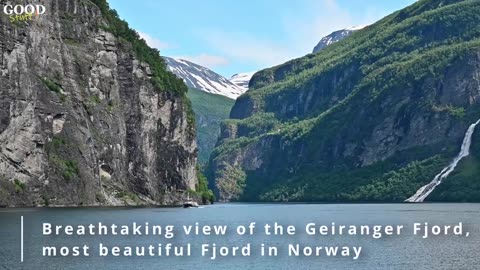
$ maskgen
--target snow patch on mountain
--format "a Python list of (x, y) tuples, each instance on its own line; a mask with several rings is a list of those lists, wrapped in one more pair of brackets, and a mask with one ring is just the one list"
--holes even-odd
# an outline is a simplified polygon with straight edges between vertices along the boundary
[(169, 57), (164, 57), (168, 70), (175, 74), (178, 77), (184, 80), (188, 87), (198, 89), (206, 92), (225, 96), (232, 99), (235, 99), (246, 91), (246, 89), (237, 85), (229, 80), (207, 68), (183, 59), (177, 59)]
[(312, 53), (316, 53), (320, 51), (328, 46), (341, 40), (352, 34), (354, 32), (364, 28), (367, 25), (358, 25), (360, 26), (355, 26), (353, 27), (340, 30), (333, 32), (330, 34), (322, 38), (319, 42), (314, 48), (312, 52)]
[(249, 72), (234, 74), (230, 79), (230, 81), (240, 87), (246, 91), (247, 91), (249, 86), (249, 82), (252, 77), (256, 72), (257, 71), (252, 71), (254, 72)]

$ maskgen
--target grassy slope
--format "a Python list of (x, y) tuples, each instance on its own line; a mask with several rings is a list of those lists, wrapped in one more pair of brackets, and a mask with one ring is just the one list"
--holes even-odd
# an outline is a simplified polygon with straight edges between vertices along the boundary
[(215, 146), (219, 134), (220, 124), (223, 120), (228, 118), (231, 109), (235, 101), (224, 96), (207, 93), (203, 91), (195, 89), (189, 89), (187, 96), (190, 100), (196, 116), (197, 130), (197, 139), (199, 150), (199, 155), (198, 155), (200, 164), (205, 164), (208, 160), (210, 154)]

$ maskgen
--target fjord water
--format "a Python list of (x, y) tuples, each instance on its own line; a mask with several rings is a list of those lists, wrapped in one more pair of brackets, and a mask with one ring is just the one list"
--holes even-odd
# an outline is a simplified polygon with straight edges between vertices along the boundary
[[(166, 208), (92, 208), (32, 209), (0, 209), (0, 269), (201, 269), (404, 269), (476, 269), (480, 262), (478, 255), (480, 248), (480, 204), (218, 204), (196, 209)], [(189, 225), (198, 222), (202, 225), (228, 225), (233, 228), (239, 225), (245, 225), (256, 221), (258, 230), (266, 223), (292, 224), (297, 226), (297, 236), (266, 236), (259, 232), (255, 237), (237, 235), (231, 231), (225, 236), (200, 236), (188, 237), (182, 236), (177, 232), (175, 239), (166, 239), (161, 236), (83, 236), (42, 236), (42, 222), (48, 222), (54, 225), (97, 224), (101, 222), (105, 224), (130, 225), (134, 222), (163, 225), (172, 224), (176, 226)], [(330, 246), (334, 245), (363, 246), (362, 255), (358, 260), (339, 257), (287, 257), (285, 249), (279, 249), (279, 257), (259, 257), (256, 247), (262, 243), (283, 246), (293, 243), (314, 246)], [(307, 236), (304, 231), (304, 225), (311, 222), (328, 225), (332, 222), (345, 225), (407, 225), (401, 236), (385, 236), (377, 240), (369, 236)], [(109, 246), (145, 246), (170, 243), (178, 244), (192, 243), (192, 257), (151, 257), (135, 258), (113, 257), (98, 257), (97, 252), (99, 242)], [(426, 239), (411, 235), (411, 225), (416, 222), (425, 222), (442, 225), (463, 222), (470, 233), (470, 237), (458, 236), (439, 236)], [(197, 251), (202, 243), (217, 243), (217, 245), (240, 245), (252, 243), (252, 256), (219, 258), (213, 261), (206, 257), (200, 257)], [(42, 257), (42, 246), (52, 245), (61, 246), (85, 245), (92, 245), (91, 257), (66, 257), (48, 258)], [(25, 230), (24, 243), (25, 247), (24, 262), (20, 262), (20, 216), (24, 216)]]

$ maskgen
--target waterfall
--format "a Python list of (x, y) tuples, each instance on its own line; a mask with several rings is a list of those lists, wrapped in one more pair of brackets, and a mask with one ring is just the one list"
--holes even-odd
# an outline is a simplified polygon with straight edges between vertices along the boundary
[(424, 186), (419, 189), (414, 195), (409, 198), (404, 201), (406, 202), (423, 202), (443, 180), (448, 177), (451, 172), (453, 172), (458, 163), (465, 157), (467, 157), (469, 154), (471, 144), (472, 136), (475, 130), (475, 127), (480, 123), (480, 119), (478, 121), (470, 126), (467, 131), (464, 138), (461, 148), (460, 152), (454, 160), (437, 175), (435, 177), (431, 182)]

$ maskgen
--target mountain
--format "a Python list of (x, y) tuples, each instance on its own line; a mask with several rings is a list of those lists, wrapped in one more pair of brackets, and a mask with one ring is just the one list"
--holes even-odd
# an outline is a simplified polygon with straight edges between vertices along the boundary
[(248, 90), (249, 86), (249, 82), (252, 77), (255, 73), (256, 72), (249, 72), (245, 73), (241, 73), (235, 74), (230, 78), (230, 81), (243, 89), (244, 89), (245, 93)]
[(33, 18), (33, 22), (10, 23), (9, 17), (0, 16), (0, 52), (2, 56), (0, 82), (0, 206), (48, 206), (174, 204), (184, 201), (184, 190), (195, 190), (198, 185), (196, 170), (197, 151), (193, 113), (186, 95), (187, 88), (184, 82), (168, 71), (157, 50), (151, 49), (108, 5), (105, 0), (80, 1), (42, 1), (46, 8), (46, 13)]
[[(220, 139), (209, 161), (208, 174), (210, 185), (215, 187), (220, 200), (265, 201), (372, 201), (401, 202), (412, 196), (450, 164), (458, 154), (470, 126), (480, 119), (480, 40), (480, 6), (477, 1), (443, 0), (421, 0), (371, 25), (320, 51), (256, 73), (251, 79), (249, 91), (237, 99), (228, 120), (222, 124)], [(478, 179), (480, 164), (480, 131), (472, 134), (472, 146), (468, 157), (461, 160), (457, 167), (433, 192), (426, 200), (457, 201), (480, 201), (480, 185)]]
[(236, 98), (248, 90), (248, 82), (253, 73), (238, 74), (233, 82), (212, 71), (204, 67), (185, 60), (164, 57), (167, 64), (168, 69), (179, 77), (183, 79), (190, 89), (187, 95), (191, 102), (195, 115), (197, 126), (197, 138), (199, 163), (203, 165), (207, 163), (210, 155), (214, 148), (220, 132), (220, 123), (228, 118), (231, 109)]
[(314, 48), (312, 52), (312, 53), (316, 53), (330, 45), (339, 41), (345, 38), (350, 35), (355, 31), (357, 31), (364, 28), (366, 26), (357, 26), (355, 27), (349, 28), (336, 31), (322, 38), (319, 42)]
[(198, 89), (210, 93), (225, 96), (232, 99), (235, 99), (246, 91), (246, 90), (233, 83), (229, 80), (205, 67), (196, 64), (185, 60), (166, 57), (164, 58), (169, 70), (180, 78), (184, 80), (188, 87)]
[(229, 113), (234, 104), (234, 100), (231, 99), (224, 96), (208, 93), (197, 89), (189, 89), (187, 96), (191, 100), (193, 111), (195, 112), (197, 132), (197, 143), (199, 151), (198, 154), (199, 163), (203, 165), (207, 163), (208, 159), (216, 144), (220, 131), (220, 123), (229, 118)]
[(214, 72), (204, 67), (185, 60), (164, 57), (166, 63), (169, 70), (184, 80), (190, 89), (187, 95), (191, 101), (196, 117), (198, 131), (197, 136), (197, 140), (199, 151), (199, 163), (206, 164), (211, 153), (217, 141), (220, 129), (220, 123), (227, 118), (236, 98), (248, 90), (248, 82), (254, 72), (248, 73), (237, 74), (233, 76), (233, 81), (229, 80)]

